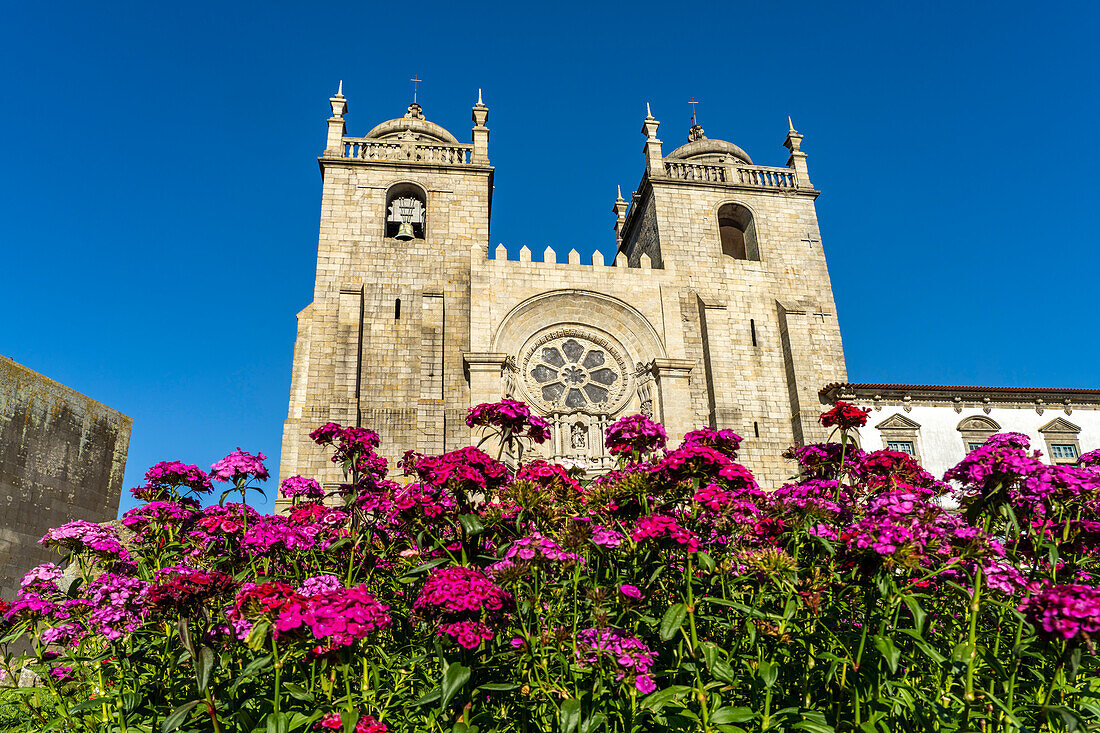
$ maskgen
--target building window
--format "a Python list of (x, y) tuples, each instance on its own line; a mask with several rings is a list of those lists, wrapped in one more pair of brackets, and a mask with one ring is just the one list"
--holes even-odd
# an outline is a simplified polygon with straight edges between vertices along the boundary
[(1072, 444), (1051, 444), (1051, 455), (1055, 462), (1076, 462), (1078, 455), (1078, 451), (1076, 446)]
[(1001, 427), (998, 423), (987, 417), (980, 415), (965, 418), (958, 424), (957, 429), (960, 433), (966, 453), (969, 453), (983, 445), (990, 436), (1000, 431)]
[(1045, 440), (1048, 454), (1053, 464), (1075, 463), (1080, 453), (1080, 447), (1078, 439), (1080, 428), (1076, 425), (1063, 418), (1057, 418), (1038, 429)]
[(881, 435), (884, 447), (889, 450), (905, 453), (919, 461), (920, 457), (918, 449), (919, 443), (918, 437), (920, 425), (906, 416), (899, 414), (894, 414), (875, 426)]
[(403, 183), (394, 185), (387, 192), (385, 214), (385, 237), (406, 241), (417, 239), (425, 239), (426, 211), (426, 199), (423, 190), (414, 184)]
[(912, 441), (887, 441), (886, 445), (888, 450), (900, 452), (908, 454), (909, 456), (916, 457), (916, 452), (914, 444)]
[(718, 222), (722, 253), (727, 257), (740, 260), (756, 260), (760, 259), (754, 220), (749, 209), (739, 204), (730, 203), (720, 207), (718, 211)]

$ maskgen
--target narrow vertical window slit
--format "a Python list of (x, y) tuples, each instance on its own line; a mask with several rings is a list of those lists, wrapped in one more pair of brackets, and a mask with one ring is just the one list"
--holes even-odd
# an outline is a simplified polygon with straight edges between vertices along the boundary
[(398, 298), (395, 300), (394, 315), (395, 320), (400, 318), (401, 312), (401, 300), (402, 299)]
[(760, 434), (758, 422), (754, 421), (753, 426), (754, 431), (754, 435), (756, 438), (760, 438)]
[(754, 319), (750, 319), (750, 328), (751, 342), (753, 347), (757, 347), (757, 337), (756, 332), (755, 323)]

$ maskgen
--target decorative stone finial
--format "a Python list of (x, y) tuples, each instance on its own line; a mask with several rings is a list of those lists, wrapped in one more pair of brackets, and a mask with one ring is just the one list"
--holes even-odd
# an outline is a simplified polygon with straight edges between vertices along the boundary
[(789, 130), (790, 133), (795, 133), (796, 131), (793, 125), (793, 123), (791, 119), (791, 116), (788, 116)]
[(697, 122), (689, 129), (688, 142), (694, 142), (705, 138), (704, 129)]
[(647, 100), (646, 105), (647, 112), (646, 119), (654, 119), (650, 108), (650, 104)]
[(332, 119), (341, 120), (343, 115), (347, 113), (348, 108), (345, 97), (342, 92), (342, 80), (340, 80), (337, 93), (329, 99), (332, 112)]
[(339, 82), (338, 89), (336, 96), (343, 96), (342, 91), (342, 78)]
[(404, 116), (407, 119), (418, 119), (422, 120), (425, 119), (421, 106), (417, 102), (413, 101), (409, 106)]
[(477, 105), (483, 106), (482, 94), (482, 90), (480, 87), (478, 90), (478, 96)]
[(621, 193), (621, 185), (617, 185), (617, 201), (622, 201), (624, 200)]

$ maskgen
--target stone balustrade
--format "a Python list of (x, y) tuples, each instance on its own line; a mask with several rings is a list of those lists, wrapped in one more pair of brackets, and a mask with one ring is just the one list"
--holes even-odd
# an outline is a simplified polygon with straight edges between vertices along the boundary
[(385, 141), (362, 138), (343, 137), (343, 157), (369, 161), (383, 161), (406, 162), (447, 165), (470, 165), (473, 146), (442, 143), (423, 143), (412, 141)]
[(798, 188), (798, 182), (794, 170), (783, 167), (751, 166), (733, 166), (718, 164), (703, 164), (672, 160), (664, 161), (666, 176), (682, 180), (735, 184), (768, 188)]

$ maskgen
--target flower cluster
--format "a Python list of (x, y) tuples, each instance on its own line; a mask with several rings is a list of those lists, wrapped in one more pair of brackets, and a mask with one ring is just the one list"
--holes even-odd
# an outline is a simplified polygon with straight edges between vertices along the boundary
[(476, 648), (484, 640), (492, 640), (493, 634), (490, 624), (504, 618), (513, 605), (512, 597), (484, 574), (474, 569), (460, 566), (433, 569), (420, 594), (413, 605), (414, 611), (422, 618), (439, 622), (439, 634), (451, 636), (462, 646), (469, 649)]
[(209, 476), (195, 465), (185, 464), (179, 461), (164, 461), (153, 466), (145, 474), (146, 486), (131, 488), (131, 493), (138, 499), (149, 501), (165, 498), (171, 493), (178, 493), (180, 489), (185, 489), (184, 494), (193, 493), (198, 494), (210, 492), (213, 488)]
[(324, 492), (321, 486), (316, 480), (299, 476), (292, 476), (283, 480), (280, 484), (280, 490), (283, 496), (289, 497), (320, 498), (324, 497)]
[(389, 608), (381, 604), (367, 591), (366, 586), (362, 585), (348, 589), (340, 588), (307, 596), (297, 595), (280, 610), (276, 626), (280, 632), (286, 632), (307, 625), (315, 638), (325, 641), (329, 648), (348, 646), (376, 631), (390, 627), (393, 622), (388, 612)]
[(631, 536), (634, 541), (641, 542), (648, 540), (668, 540), (670, 546), (681, 547), (690, 552), (696, 552), (699, 548), (699, 539), (694, 533), (682, 527), (675, 517), (656, 515), (649, 515), (638, 518)]
[(578, 633), (576, 657), (580, 666), (597, 666), (603, 664), (612, 665), (616, 670), (616, 681), (621, 681), (629, 675), (630, 680), (638, 691), (646, 695), (657, 690), (650, 671), (656, 656), (641, 640), (625, 631), (611, 628), (587, 628)]
[(479, 404), (469, 410), (465, 423), (470, 427), (492, 427), (500, 429), (506, 437), (525, 437), (538, 444), (543, 443), (551, 437), (549, 424), (542, 418), (531, 413), (530, 409), (525, 403), (509, 399), (504, 399), (496, 403)]
[(834, 403), (834, 407), (820, 415), (820, 422), (825, 428), (836, 426), (843, 430), (848, 430), (865, 426), (871, 410), (866, 408), (862, 408), (847, 402), (839, 400)]
[(742, 437), (728, 429), (717, 429), (708, 427), (688, 432), (683, 438), (682, 445), (696, 444), (708, 447), (721, 453), (732, 460), (736, 459), (738, 450), (742, 441)]
[[(387, 726), (369, 715), (365, 715), (358, 718), (353, 729), (354, 733), (387, 733)], [(320, 719), (315, 726), (316, 729), (343, 730), (344, 728), (343, 719), (340, 712), (331, 712)]]
[(1076, 584), (1063, 584), (1045, 588), (1024, 602), (1019, 609), (1040, 630), (1050, 636), (1059, 636), (1067, 640), (1079, 637), (1087, 641), (1091, 639), (1100, 632), (1100, 588)]
[(117, 531), (113, 526), (96, 524), (82, 520), (76, 520), (62, 526), (48, 530), (40, 542), (47, 546), (58, 546), (73, 551), (88, 551), (101, 557), (121, 560), (125, 561), (129, 558), (129, 554), (119, 539)]
[(194, 613), (208, 600), (228, 593), (234, 589), (236, 585), (231, 576), (216, 570), (205, 570), (183, 566), (174, 566), (157, 571), (157, 583), (147, 588), (145, 598), (154, 610), (186, 616)]
[(254, 478), (265, 482), (269, 476), (268, 471), (262, 462), (267, 458), (262, 452), (254, 455), (243, 451), (239, 447), (224, 458), (212, 465), (210, 471), (210, 476), (213, 480), (236, 483)]
[(520, 560), (530, 562), (541, 560), (550, 561), (554, 563), (577, 562), (584, 562), (583, 558), (575, 553), (567, 552), (551, 539), (537, 533), (518, 539), (505, 551), (504, 556), (506, 560)]
[(667, 442), (667, 436), (663, 426), (654, 422), (644, 415), (636, 414), (622, 417), (605, 430), (605, 445), (610, 454), (639, 459), (641, 455), (664, 448)]

